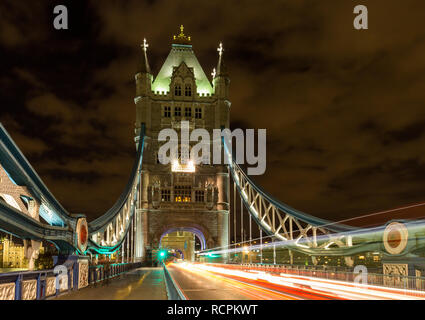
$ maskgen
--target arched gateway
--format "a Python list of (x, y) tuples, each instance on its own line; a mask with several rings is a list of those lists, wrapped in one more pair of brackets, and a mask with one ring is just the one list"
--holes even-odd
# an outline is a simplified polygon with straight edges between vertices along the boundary
[(145, 259), (147, 250), (158, 250), (162, 237), (167, 230), (197, 230), (202, 236), (203, 247), (210, 248), (228, 245), (229, 213), (229, 173), (226, 165), (200, 165), (190, 166), (182, 163), (178, 157), (170, 164), (164, 165), (159, 162), (158, 153), (160, 146), (158, 135), (162, 129), (175, 129), (180, 138), (180, 129), (181, 121), (189, 121), (189, 131), (199, 128), (206, 129), (212, 138), (213, 129), (228, 128), (230, 104), (228, 96), (230, 82), (222, 58), (222, 47), (220, 46), (217, 70), (213, 72), (212, 82), (207, 78), (194, 53), (190, 38), (185, 36), (182, 27), (180, 34), (175, 36), (168, 56), (156, 77), (152, 74), (148, 61), (146, 40), (142, 46), (142, 55), (141, 64), (136, 75), (136, 128), (135, 133), (137, 146), (141, 128), (145, 128), (145, 142), (142, 172), (142, 185), (136, 220), (136, 258)]

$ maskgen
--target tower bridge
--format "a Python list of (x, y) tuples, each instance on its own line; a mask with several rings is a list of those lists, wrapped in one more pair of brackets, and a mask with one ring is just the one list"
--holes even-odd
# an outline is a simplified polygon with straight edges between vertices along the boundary
[[(207, 77), (194, 52), (191, 38), (185, 34), (182, 26), (180, 34), (174, 36), (169, 54), (156, 76), (152, 73), (148, 59), (148, 43), (144, 39), (139, 67), (135, 76), (136, 94), (134, 101), (136, 108), (135, 134), (136, 156), (129, 180), (120, 196), (112, 208), (95, 220), (87, 222), (84, 214), (71, 214), (57, 200), (37, 174), (4, 127), (0, 124), (0, 230), (24, 240), (26, 256), (30, 262), (30, 270), (34, 267), (41, 241), (54, 243), (60, 256), (55, 261), (72, 261), (72, 268), (68, 270), (69, 284), (80, 289), (102, 276), (95, 266), (99, 256), (114, 256), (118, 264), (112, 273), (119, 274), (131, 266), (152, 265), (157, 251), (164, 248), (178, 252), (183, 259), (215, 263), (186, 267), (185, 272), (210, 272), (233, 277), (236, 271), (228, 271), (227, 266), (237, 266), (242, 270), (255, 270), (254, 265), (281, 265), (275, 250), (286, 250), (290, 257), (290, 266), (298, 265), (293, 260), (294, 253), (303, 254), (313, 267), (320, 265), (319, 260), (324, 257), (339, 257), (344, 267), (354, 269), (356, 256), (372, 253), (380, 256), (383, 273), (388, 276), (411, 277), (421, 281), (424, 269), (425, 227), (423, 216), (418, 215), (405, 219), (402, 214), (393, 219), (390, 214), (387, 221), (364, 228), (350, 224), (328, 221), (299, 211), (274, 198), (253, 182), (234, 160), (227, 142), (223, 139), (224, 152), (229, 164), (195, 165), (182, 161), (182, 149), (170, 164), (165, 165), (160, 162), (158, 153), (161, 143), (157, 138), (160, 131), (165, 128), (179, 129), (182, 121), (188, 121), (190, 130), (201, 128), (211, 134), (214, 129), (229, 128), (231, 104), (229, 98), (230, 78), (224, 63), (224, 51), (221, 43), (218, 49), (218, 62), (211, 79)], [(25, 285), (13, 285), (3, 282), (0, 276), (0, 297), (23, 298)], [(176, 267), (171, 273), (185, 283), (182, 268)], [(420, 291), (425, 290), (425, 282), (414, 282), (415, 288)], [(260, 238), (253, 240), (252, 227), (259, 228)], [(249, 223), (249, 237), (245, 236), (244, 215)], [(237, 219), (241, 227), (239, 242), (236, 233)], [(266, 264), (263, 258), (263, 252), (273, 256)], [(233, 205), (231, 201), (231, 181), (233, 185)], [(237, 212), (237, 199), (241, 200), (241, 207)], [(178, 235), (188, 237), (179, 241)], [(200, 246), (195, 255), (195, 244)], [(285, 272), (294, 269), (285, 266)]]

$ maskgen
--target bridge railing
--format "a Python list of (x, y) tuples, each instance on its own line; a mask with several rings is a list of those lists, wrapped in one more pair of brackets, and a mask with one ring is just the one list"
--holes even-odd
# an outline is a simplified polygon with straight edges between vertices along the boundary
[[(282, 273), (292, 275), (313, 277), (331, 280), (350, 282), (354, 283), (357, 279), (361, 278), (361, 274), (350, 272), (327, 270), (323, 270), (310, 268), (306, 268), (301, 266), (272, 264), (208, 264), (233, 269), (238, 269), (253, 270), (265, 272), (273, 274), (280, 274)], [(398, 275), (389, 275), (377, 273), (367, 273), (366, 280), (368, 285), (398, 289), (409, 290), (415, 296), (425, 297), (425, 277), (421, 277)]]
[[(56, 296), (64, 293), (73, 291), (78, 289), (78, 262), (65, 265), (66, 273), (61, 270), (50, 269), (37, 271), (20, 271), (0, 274), (0, 300), (42, 300)], [(111, 264), (108, 269), (103, 265), (89, 266), (89, 284), (93, 284), (104, 280), (112, 278), (136, 268), (141, 267), (141, 262), (136, 263), (127, 263)]]
[(35, 271), (24, 271), (5, 273), (0, 274), (0, 300), (42, 300), (48, 297), (56, 296), (64, 292), (73, 290), (75, 286), (75, 275), (76, 265), (73, 264), (66, 266), (66, 273), (61, 270), (60, 274), (53, 269)]
[(98, 282), (118, 276), (133, 269), (138, 268), (142, 266), (141, 261), (136, 263), (124, 263), (110, 264), (109, 267), (105, 265), (95, 265), (89, 267), (89, 284), (94, 284)]
[(174, 280), (164, 263), (162, 263), (163, 268), (168, 298), (168, 300), (187, 300), (185, 296), (182, 292), (180, 288)]

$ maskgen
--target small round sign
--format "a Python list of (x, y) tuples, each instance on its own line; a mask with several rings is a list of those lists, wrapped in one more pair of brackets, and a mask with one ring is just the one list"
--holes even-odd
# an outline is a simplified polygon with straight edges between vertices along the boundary
[(393, 254), (399, 254), (403, 252), (407, 245), (408, 241), (408, 231), (406, 227), (403, 223), (397, 222), (393, 222), (388, 224), (384, 231), (383, 238), (384, 247), (388, 253)]

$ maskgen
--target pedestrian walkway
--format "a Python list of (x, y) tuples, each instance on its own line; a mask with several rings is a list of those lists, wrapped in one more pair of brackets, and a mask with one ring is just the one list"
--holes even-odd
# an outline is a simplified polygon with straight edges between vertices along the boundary
[(71, 293), (60, 296), (54, 299), (63, 300), (168, 300), (164, 275), (162, 268), (140, 268), (121, 275), (113, 279), (106, 280), (77, 291), (72, 291)]

